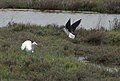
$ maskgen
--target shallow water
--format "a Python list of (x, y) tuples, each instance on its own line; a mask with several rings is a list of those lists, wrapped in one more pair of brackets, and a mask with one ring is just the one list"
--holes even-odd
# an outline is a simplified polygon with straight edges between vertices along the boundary
[(72, 22), (74, 22), (79, 19), (82, 19), (81, 24), (80, 23), (79, 28), (82, 27), (86, 28), (86, 29), (98, 27), (98, 26), (101, 27), (101, 26), (107, 28), (111, 27), (110, 23), (108, 22), (110, 21), (112, 22), (116, 17), (119, 21), (120, 19), (120, 14), (95, 14), (97, 13), (93, 14), (77, 13), (69, 13), (71, 12), (67, 13), (69, 12), (55, 13), (56, 12), (51, 13), (47, 12), (33, 11), (19, 11), (3, 10), (5, 11), (0, 10), (0, 27), (6, 26), (9, 23), (7, 22), (23, 23), (27, 23), (41, 25), (54, 24), (61, 25), (65, 25), (69, 18), (73, 19), (72, 20)]
[(107, 71), (111, 73), (115, 72), (119, 72), (120, 68), (118, 67), (106, 67), (106, 66), (93, 63), (92, 63), (89, 61), (87, 61), (87, 57), (85, 57), (79, 56), (81, 57), (77, 57), (77, 60), (83, 63), (88, 65), (93, 66), (99, 69), (104, 69), (102, 70)]

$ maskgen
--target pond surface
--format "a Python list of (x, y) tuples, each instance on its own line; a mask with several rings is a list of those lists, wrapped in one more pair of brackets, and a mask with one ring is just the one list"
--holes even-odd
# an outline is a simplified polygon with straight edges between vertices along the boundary
[(42, 12), (36, 11), (18, 11), (4, 10), (0, 10), (0, 27), (6, 26), (9, 23), (7, 22), (23, 23), (27, 23), (40, 25), (44, 26), (42, 25), (54, 24), (61, 25), (65, 25), (69, 18), (70, 18), (72, 19), (72, 23), (80, 19), (82, 19), (81, 24), (80, 23), (79, 28), (82, 27), (83, 27), (87, 29), (91, 28), (102, 27), (100, 26), (107, 28), (111, 27), (110, 21), (111, 22), (113, 22), (116, 17), (119, 21), (120, 19), (120, 14), (93, 14), (77, 13), (69, 13), (71, 12), (67, 13), (69, 12), (57, 13)]

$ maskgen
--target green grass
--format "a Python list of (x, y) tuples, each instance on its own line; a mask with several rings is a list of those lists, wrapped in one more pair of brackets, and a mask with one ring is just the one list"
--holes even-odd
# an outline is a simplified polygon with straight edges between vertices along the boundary
[(15, 9), (13, 8), (24, 9), (32, 9), (47, 10), (63, 10), (78, 11), (90, 11), (104, 13), (118, 13), (119, 15), (120, 11), (120, 1), (118, 0), (0, 0), (0, 8), (11, 8)]
[[(89, 60), (94, 63), (105, 64), (107, 64), (111, 66), (115, 66), (119, 67), (120, 59), (120, 55), (119, 57), (120, 51), (120, 47), (115, 45), (115, 46), (111, 45), (108, 41), (107, 44), (101, 44), (103, 45), (97, 44), (97, 45), (92, 42), (93, 43), (86, 42), (87, 38), (85, 40), (85, 36), (89, 33), (93, 31), (91, 30), (87, 30), (81, 29), (76, 32), (78, 36), (73, 40), (68, 38), (64, 32), (63, 31), (62, 27), (59, 27), (55, 25), (39, 26), (27, 24), (15, 24), (7, 27), (1, 28), (0, 29), (0, 80), (3, 81), (26, 81), (24, 80), (32, 81), (91, 81), (114, 81), (119, 81), (120, 79), (119, 77), (120, 73), (111, 73), (102, 69), (100, 69), (94, 66), (85, 64), (76, 60), (74, 57), (79, 55), (80, 56), (88, 56), (88, 60)], [(23, 42), (28, 39), (29, 39), (37, 42), (38, 44), (33, 54), (26, 53), (26, 52), (21, 50), (20, 48), (22, 43)]]

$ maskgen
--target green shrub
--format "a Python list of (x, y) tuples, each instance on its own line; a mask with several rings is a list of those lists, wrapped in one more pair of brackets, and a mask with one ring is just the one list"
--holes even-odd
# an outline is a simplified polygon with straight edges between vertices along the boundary
[(118, 31), (119, 32), (115, 31), (110, 31), (112, 32), (106, 32), (105, 41), (107, 43), (114, 45), (118, 45), (119, 47), (120, 43), (120, 32)]

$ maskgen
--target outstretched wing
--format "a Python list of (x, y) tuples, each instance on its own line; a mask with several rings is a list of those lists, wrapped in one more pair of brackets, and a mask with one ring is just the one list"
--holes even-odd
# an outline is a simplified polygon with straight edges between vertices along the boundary
[(71, 31), (71, 20), (70, 18), (66, 24), (66, 28), (70, 33)]
[(71, 31), (74, 32), (76, 28), (77, 28), (81, 21), (81, 19), (77, 21), (71, 25)]

